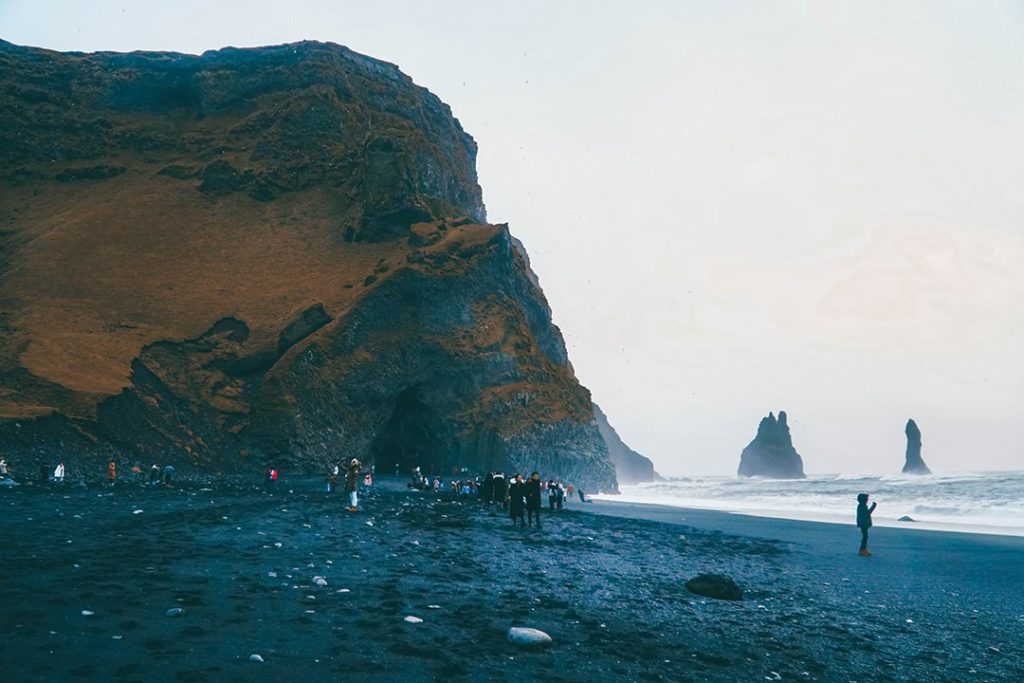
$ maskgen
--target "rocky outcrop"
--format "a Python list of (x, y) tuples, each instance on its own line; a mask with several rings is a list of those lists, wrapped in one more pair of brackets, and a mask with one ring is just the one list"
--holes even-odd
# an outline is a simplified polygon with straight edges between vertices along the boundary
[(905, 428), (905, 433), (907, 438), (906, 457), (902, 472), (905, 474), (926, 475), (931, 474), (930, 470), (922, 459), (921, 452), (922, 442), (921, 437), (921, 433), (916, 423), (913, 419), (909, 419)]
[(632, 484), (662, 479), (655, 471), (651, 460), (633, 450), (623, 442), (616, 431), (610, 424), (606, 416), (596, 403), (594, 406), (597, 425), (608, 450), (612, 462), (615, 468), (619, 484)]
[(802, 459), (793, 446), (785, 412), (781, 410), (777, 419), (772, 413), (761, 420), (755, 438), (741, 453), (741, 460), (738, 472), (740, 476), (750, 477), (754, 476), (783, 479), (796, 479), (805, 478)]
[(0, 44), (0, 312), (0, 447), (23, 468), (65, 453), (72, 472), (104, 467), (109, 457), (221, 471), (251, 471), (271, 462), (286, 469), (318, 471), (340, 457), (359, 456), (386, 469), (536, 469), (593, 490), (616, 490), (616, 476), (588, 391), (575, 378), (558, 328), (523, 251), (504, 225), (488, 225), (475, 172), (476, 145), (443, 103), (394, 67), (332, 44), (306, 43), (256, 49), (226, 49), (194, 56), (167, 53), (65, 54)]

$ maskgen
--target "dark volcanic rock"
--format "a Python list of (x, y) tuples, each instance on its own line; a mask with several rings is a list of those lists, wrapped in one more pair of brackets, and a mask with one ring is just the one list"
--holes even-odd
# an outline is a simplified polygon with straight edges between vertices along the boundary
[(716, 599), (738, 601), (743, 599), (743, 591), (730, 577), (716, 574), (702, 574), (686, 582), (685, 586), (689, 592), (699, 595)]
[(747, 477), (758, 476), (771, 478), (788, 479), (805, 478), (802, 459), (793, 446), (785, 411), (780, 411), (778, 419), (771, 413), (760, 421), (756, 437), (742, 452), (738, 475)]
[(927, 475), (931, 473), (921, 456), (921, 451), (922, 443), (920, 430), (913, 419), (909, 419), (906, 426), (905, 431), (907, 439), (906, 458), (902, 473), (907, 474)]
[(596, 403), (594, 406), (597, 425), (608, 449), (611, 460), (615, 467), (617, 478), (620, 484), (631, 484), (659, 480), (660, 476), (655, 472), (652, 461), (628, 447), (621, 439), (616, 431), (609, 423), (607, 417)]
[(309, 42), (257, 49), (226, 49), (195, 56), (167, 53), (65, 54), (0, 43), (0, 404), (0, 448), (24, 471), (66, 453), (69, 471), (102, 476), (109, 458), (190, 466), (208, 471), (251, 471), (265, 464), (317, 472), (340, 457), (357, 456), (386, 468), (539, 470), (590, 489), (616, 490), (616, 478), (588, 391), (575, 378), (559, 331), (523, 251), (504, 225), (488, 225), (475, 170), (476, 146), (445, 104), (394, 67), (335, 45)]

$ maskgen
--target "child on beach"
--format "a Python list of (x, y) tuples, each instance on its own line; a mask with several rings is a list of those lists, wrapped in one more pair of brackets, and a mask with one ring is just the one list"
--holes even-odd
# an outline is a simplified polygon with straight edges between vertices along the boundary
[(858, 494), (857, 519), (857, 526), (861, 529), (862, 538), (859, 553), (862, 556), (869, 556), (872, 554), (867, 550), (868, 531), (872, 524), (871, 515), (878, 504), (873, 502), (870, 507), (867, 504), (870, 497), (865, 493)]

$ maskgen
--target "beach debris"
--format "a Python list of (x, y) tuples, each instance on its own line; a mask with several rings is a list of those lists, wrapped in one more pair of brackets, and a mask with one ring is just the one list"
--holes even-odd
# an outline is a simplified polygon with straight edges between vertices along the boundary
[(184, 608), (176, 607), (169, 609), (164, 613), (168, 617), (175, 617), (183, 615), (185, 612)]
[(527, 627), (511, 627), (508, 632), (507, 637), (510, 642), (527, 647), (543, 647), (552, 643), (552, 639), (550, 635), (545, 632), (538, 629)]
[(404, 621), (411, 624), (418, 624), (423, 622), (423, 619), (412, 615), (404, 617)]
[(314, 576), (312, 581), (315, 585), (319, 587), (323, 587), (327, 586), (327, 580), (322, 576)]
[(716, 599), (738, 601), (743, 599), (743, 591), (729, 576), (715, 574), (701, 574), (686, 582), (685, 586), (688, 591), (695, 594)]
[(95, 613), (93, 611), (87, 610), (82, 610), (81, 612), (82, 616), (93, 616)]
[(916, 522), (918, 521), (914, 519), (908, 515), (906, 515), (901, 517), (896, 521), (905, 522)]
[(249, 656), (249, 661), (262, 663), (265, 661), (263, 657), (259, 654), (254, 653)]

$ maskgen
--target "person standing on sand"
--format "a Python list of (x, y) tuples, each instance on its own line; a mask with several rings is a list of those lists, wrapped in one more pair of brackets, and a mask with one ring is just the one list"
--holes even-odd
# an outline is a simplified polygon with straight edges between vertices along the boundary
[(532, 527), (535, 517), (538, 530), (541, 528), (540, 514), (541, 506), (541, 482), (539, 472), (533, 472), (529, 480), (525, 485), (525, 490), (526, 506), (528, 517), (528, 526)]
[(339, 464), (334, 464), (329, 470), (327, 477), (327, 493), (333, 493), (336, 489), (336, 487), (340, 470)]
[(859, 553), (860, 556), (869, 556), (872, 554), (867, 550), (868, 531), (872, 524), (872, 520), (871, 516), (878, 503), (873, 503), (868, 507), (869, 494), (862, 493), (857, 496), (858, 503), (857, 510), (857, 525), (861, 531), (862, 538)]
[(8, 478), (9, 474), (9, 467), (7, 462), (5, 458), (0, 458), (0, 480)]
[(358, 459), (353, 458), (345, 468), (346, 474), (344, 488), (349, 497), (349, 507), (346, 509), (350, 512), (358, 512), (358, 493), (360, 466)]
[(558, 488), (556, 483), (553, 479), (548, 482), (547, 486), (549, 505), (549, 510), (553, 512), (556, 506), (558, 493)]
[(111, 485), (115, 485), (117, 478), (117, 468), (115, 460), (111, 460), (108, 464), (108, 480)]
[(150, 469), (149, 476), (149, 482), (150, 486), (154, 487), (158, 486), (160, 478), (160, 469), (158, 465), (154, 463)]
[(513, 481), (510, 485), (508, 491), (508, 501), (510, 516), (513, 522), (513, 526), (525, 527), (524, 509), (526, 504), (526, 485), (521, 474), (516, 473)]
[(65, 475), (65, 466), (62, 460), (56, 467), (53, 475), (54, 481), (59, 483), (64, 481)]
[(495, 472), (494, 475), (492, 485), (493, 486), (492, 499), (497, 505), (503, 509), (507, 509), (507, 502), (508, 484), (504, 472)]

